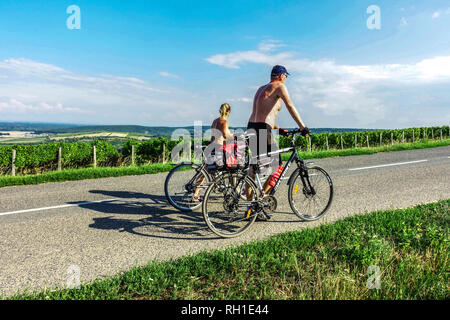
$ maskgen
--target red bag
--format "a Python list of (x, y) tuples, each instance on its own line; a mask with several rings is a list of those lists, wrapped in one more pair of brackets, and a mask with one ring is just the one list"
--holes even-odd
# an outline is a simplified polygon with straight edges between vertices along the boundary
[(222, 146), (220, 149), (221, 151), (225, 150), (226, 163), (227, 167), (232, 167), (236, 165), (237, 163), (238, 158), (236, 157), (238, 156), (237, 152), (235, 153), (236, 144), (234, 143), (230, 143), (232, 144), (227, 144)]

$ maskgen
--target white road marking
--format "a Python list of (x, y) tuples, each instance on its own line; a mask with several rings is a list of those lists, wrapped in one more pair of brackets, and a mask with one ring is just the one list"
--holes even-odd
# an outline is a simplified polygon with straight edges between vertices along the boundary
[(368, 169), (384, 167), (402, 165), (415, 163), (419, 163), (429, 161), (426, 159), (422, 160), (412, 161), (407, 162), (403, 162), (387, 164), (374, 166), (365, 167), (348, 169), (350, 171), (364, 170)]
[(105, 199), (107, 200), (92, 201), (75, 203), (73, 204), (69, 204), (56, 206), (37, 208), (29, 209), (13, 211), (9, 212), (0, 213), (0, 216), (15, 214), (20, 213), (25, 213), (38, 211), (42, 211), (55, 209), (71, 207), (85, 205), (101, 203), (105, 202), (109, 202), (117, 200), (118, 199)]

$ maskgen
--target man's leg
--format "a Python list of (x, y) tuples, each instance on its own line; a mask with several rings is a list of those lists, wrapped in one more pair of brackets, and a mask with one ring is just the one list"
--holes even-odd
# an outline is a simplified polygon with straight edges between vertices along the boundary
[[(281, 154), (278, 154), (274, 155), (270, 155), (271, 161), (270, 165), (271, 171), (271, 175), (266, 181), (263, 188), (265, 194), (269, 194), (269, 193), (273, 187), (269, 184), (271, 179), (272, 175), (276, 173), (278, 169), (282, 164), (281, 158)], [(268, 135), (268, 153), (270, 152), (274, 152), (279, 150), (273, 138), (272, 134), (271, 133), (269, 137)]]

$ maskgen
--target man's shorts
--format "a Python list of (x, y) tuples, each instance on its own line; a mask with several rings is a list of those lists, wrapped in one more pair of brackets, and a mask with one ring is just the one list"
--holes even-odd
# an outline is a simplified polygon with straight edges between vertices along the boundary
[[(262, 122), (249, 122), (247, 126), (247, 132), (251, 133), (253, 129), (256, 134), (256, 139), (250, 138), (250, 149), (253, 155), (257, 154), (259, 158), (262, 162), (264, 158), (270, 157), (272, 161), (270, 166), (275, 168), (279, 165), (281, 165), (281, 154), (275, 155), (271, 155), (267, 154), (278, 150), (278, 147), (273, 137), (272, 132), (272, 128), (269, 124)], [(256, 142), (256, 146), (254, 145)], [(276, 162), (278, 159), (278, 163)]]

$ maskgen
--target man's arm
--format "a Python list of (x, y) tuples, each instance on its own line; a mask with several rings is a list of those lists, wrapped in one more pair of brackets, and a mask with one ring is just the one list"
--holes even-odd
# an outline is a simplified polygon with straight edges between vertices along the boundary
[(305, 128), (306, 126), (303, 122), (297, 110), (291, 100), (288, 92), (286, 86), (283, 84), (279, 87), (280, 91), (280, 96), (281, 98), (285, 104), (287, 109), (291, 115), (292, 117), (298, 125), (301, 130)]

